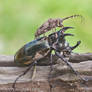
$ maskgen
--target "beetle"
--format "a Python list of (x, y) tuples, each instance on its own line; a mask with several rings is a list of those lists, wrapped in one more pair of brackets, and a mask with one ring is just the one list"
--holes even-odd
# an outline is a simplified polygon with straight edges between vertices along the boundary
[(30, 42), (25, 45), (20, 49), (19, 50), (15, 55), (14, 57), (14, 61), (17, 65), (22, 66), (28, 66), (33, 62), (44, 57), (44, 55), (45, 57), (47, 52), (48, 54), (48, 49), (50, 48), (48, 43), (46, 39), (48, 38), (45, 37), (41, 37), (37, 39)]
[[(20, 49), (18, 51), (15, 55), (14, 57), (14, 61), (17, 65), (28, 66), (29, 66), (27, 70), (22, 74), (17, 77), (13, 84), (13, 88), (15, 89), (15, 85), (18, 79), (22, 76), (26, 74), (30, 69), (31, 68), (36, 65), (37, 65), (38, 61), (43, 58), (47, 56), (51, 57), (52, 58), (51, 55), (52, 57), (52, 51), (55, 51), (55, 55), (65, 62), (72, 70), (75, 74), (79, 76), (83, 81), (87, 81), (79, 75), (78, 72), (75, 71), (70, 64), (64, 57), (64, 56), (69, 55), (71, 54), (72, 50), (73, 50), (82, 42), (78, 41), (76, 45), (71, 47), (67, 41), (65, 39), (66, 36), (73, 36), (73, 34), (65, 33), (64, 32), (68, 29), (74, 28), (72, 27), (65, 27), (63, 28), (58, 31), (51, 34), (47, 37), (48, 36), (41, 37), (26, 44)], [(51, 66), (52, 64), (52, 59), (51, 60)], [(60, 53), (63, 52), (63, 54)]]
[(81, 19), (84, 18), (80, 15), (73, 15), (68, 17), (62, 18), (58, 18), (54, 19), (56, 18), (51, 18), (49, 19), (40, 26), (35, 33), (35, 38), (39, 37), (40, 35), (45, 33), (51, 30), (57, 28), (55, 27), (60, 27), (61, 28), (65, 26), (62, 24), (64, 20), (66, 20), (70, 18), (81, 17)]
[[(41, 37), (26, 44), (21, 48), (17, 51), (14, 57), (14, 61), (17, 65), (22, 66), (29, 66), (31, 63), (44, 57), (50, 52), (50, 48), (52, 48), (50, 46), (54, 45), (58, 38), (59, 41), (58, 36), (60, 38), (61, 36), (61, 41), (63, 41), (58, 44), (63, 43), (65, 45), (66, 44), (65, 41), (64, 37), (68, 35), (72, 36), (70, 35), (72, 34), (63, 34), (65, 30), (66, 32), (67, 29), (74, 28), (72, 27), (64, 27), (64, 28), (60, 30), (57, 32), (55, 32), (51, 34), (47, 37), (46, 36), (42, 37)], [(64, 47), (66, 46), (61, 46)]]

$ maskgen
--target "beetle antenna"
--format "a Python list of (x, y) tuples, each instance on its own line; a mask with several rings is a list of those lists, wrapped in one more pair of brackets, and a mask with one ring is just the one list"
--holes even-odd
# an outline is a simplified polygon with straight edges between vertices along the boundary
[(62, 21), (72, 18), (79, 17), (81, 18), (81, 23), (84, 19), (85, 18), (81, 15), (76, 14), (78, 15), (74, 15), (67, 17), (63, 18)]

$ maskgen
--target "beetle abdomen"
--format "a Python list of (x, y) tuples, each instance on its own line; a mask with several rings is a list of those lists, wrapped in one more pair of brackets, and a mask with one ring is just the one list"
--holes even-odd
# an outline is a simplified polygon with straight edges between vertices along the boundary
[(43, 58), (48, 52), (50, 47), (47, 40), (44, 40), (45, 37), (40, 37), (42, 38), (39, 38), (28, 43), (23, 46), (16, 54), (14, 60), (15, 58), (14, 62), (15, 61), (16, 64), (17, 62), (17, 65), (21, 65), (24, 66), (29, 65), (33, 62), (40, 59), (41, 58)]

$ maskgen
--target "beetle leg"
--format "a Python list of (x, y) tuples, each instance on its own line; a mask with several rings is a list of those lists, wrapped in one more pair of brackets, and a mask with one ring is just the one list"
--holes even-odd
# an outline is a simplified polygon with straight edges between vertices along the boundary
[(53, 64), (52, 56), (51, 52), (53, 51), (50, 51), (50, 69), (48, 77), (48, 80), (50, 88), (50, 92), (52, 92), (52, 89), (53, 87), (49, 80), (51, 78), (51, 74), (53, 67), (52, 63)]
[(52, 57), (52, 53), (50, 56), (50, 66), (52, 72), (52, 63), (53, 65)]
[(16, 83), (20, 77), (24, 76), (32, 67), (34, 64), (35, 66), (35, 62), (31, 63), (33, 64), (29, 64), (31, 65), (21, 74), (17, 77), (12, 86), (12, 87), (14, 90), (14, 92), (15, 92), (16, 88), (15, 87)]
[(50, 92), (52, 92), (52, 88), (53, 88), (52, 84), (50, 82), (51, 74), (53, 66), (52, 63), (53, 65), (52, 54), (52, 49), (51, 49), (46, 56), (48, 56), (50, 59), (50, 70), (48, 76), (48, 81), (50, 88)]
[(73, 68), (69, 62), (67, 61), (69, 60), (64, 59), (63, 56), (60, 55), (59, 52), (55, 52), (56, 56), (57, 56), (67, 64), (75, 74), (75, 75), (79, 76), (79, 78), (83, 80), (84, 84), (87, 80), (85, 78), (81, 77), (79, 73), (73, 69)]
[(35, 78), (36, 70), (36, 63), (33, 67), (33, 70), (31, 78), (33, 81), (34, 76)]

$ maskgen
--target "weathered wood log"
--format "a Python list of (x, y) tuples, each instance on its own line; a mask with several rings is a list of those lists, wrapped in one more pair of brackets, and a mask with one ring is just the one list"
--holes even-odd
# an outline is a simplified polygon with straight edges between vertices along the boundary
[[(80, 53), (82, 54), (78, 53), (72, 53), (70, 57), (69, 58), (69, 62), (76, 63), (82, 62), (90, 60), (92, 60), (92, 53)], [(16, 64), (14, 62), (14, 56), (12, 56), (0, 55), (0, 67), (5, 66), (16, 66)], [(46, 65), (47, 64), (49, 63), (49, 58), (43, 58), (45, 59), (41, 60), (42, 61), (41, 64), (42, 66), (42, 63)], [(56, 63), (57, 63), (57, 59), (58, 59), (54, 54), (53, 59), (54, 61), (53, 60), (53, 64), (55, 62)], [(44, 60), (44, 63), (43, 61)], [(46, 63), (45, 64), (45, 62), (46, 62)]]
[[(71, 70), (63, 61), (59, 59), (55, 56), (53, 58), (53, 63), (54, 63), (52, 72), (51, 73), (51, 78), (49, 78), (49, 80), (53, 87), (53, 92), (61, 92), (62, 89), (62, 92), (83, 92), (92, 92), (92, 53), (89, 53), (81, 54), (74, 53), (70, 56), (69, 61), (70, 63), (75, 70), (79, 72), (82, 77), (87, 79), (89, 80), (85, 83), (88, 85), (83, 84), (79, 77), (74, 74)], [(31, 77), (32, 69), (24, 76), (19, 79), (16, 85), (16, 90), (19, 92), (23, 92), (21, 91), (28, 92), (41, 92), (41, 91), (45, 92), (49, 92), (50, 89), (48, 81), (48, 78), (50, 70), (49, 62), (49, 58), (46, 58), (44, 59), (42, 61), (41, 60), (42, 64), (41, 66), (41, 62), (36, 68), (37, 68), (37, 71), (34, 78), (32, 80)], [(7, 92), (12, 90), (13, 92), (12, 85), (12, 84), (16, 78), (17, 77), (27, 69), (29, 67), (19, 67), (14, 64), (14, 58), (15, 57), (11, 56), (0, 55), (0, 91)], [(46, 62), (47, 65), (45, 67), (45, 62), (44, 64), (43, 61)], [(43, 64), (44, 66), (42, 66)]]

